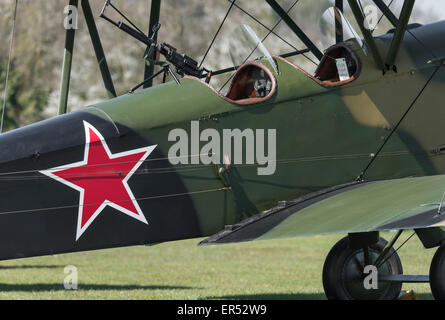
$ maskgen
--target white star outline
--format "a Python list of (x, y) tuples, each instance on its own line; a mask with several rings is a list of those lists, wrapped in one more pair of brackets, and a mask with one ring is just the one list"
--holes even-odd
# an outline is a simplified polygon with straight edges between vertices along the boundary
[[(45, 170), (39, 171), (39, 172), (60, 182), (80, 192), (79, 203), (78, 218), (76, 236), (76, 242), (107, 205), (127, 215), (148, 225), (148, 223), (127, 182), (138, 168), (157, 146), (155, 145), (112, 154), (105, 140), (98, 130), (92, 125), (86, 121), (83, 121), (85, 132), (85, 144), (84, 159), (81, 161)], [(81, 226), (82, 222), (84, 195), (85, 189), (78, 186), (52, 173), (68, 169), (87, 165), (88, 160), (90, 141), (91, 138), (89, 129), (91, 129), (99, 138), (109, 158), (112, 159), (143, 152), (145, 153), (129, 172), (122, 181), (123, 185), (134, 205), (138, 213), (137, 214), (109, 200), (105, 200), (93, 214), (82, 228)]]

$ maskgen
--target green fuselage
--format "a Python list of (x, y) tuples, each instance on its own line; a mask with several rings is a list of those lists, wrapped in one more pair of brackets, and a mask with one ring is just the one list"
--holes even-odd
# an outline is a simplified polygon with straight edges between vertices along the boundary
[[(361, 72), (356, 80), (343, 86), (328, 88), (324, 87), (283, 59), (276, 58), (279, 74), (275, 74), (277, 85), (277, 93), (266, 102), (245, 106), (235, 105), (223, 99), (199, 80), (185, 77), (179, 86), (171, 82), (95, 105), (112, 119), (133, 129), (157, 143), (165, 155), (174, 142), (168, 140), (168, 134), (172, 129), (181, 128), (191, 134), (191, 121), (199, 121), (200, 130), (211, 128), (217, 129), (222, 135), (222, 129), (276, 129), (276, 169), (273, 175), (258, 175), (257, 165), (232, 165), (229, 177), (231, 189), (214, 192), (192, 193), (223, 188), (225, 182), (218, 178), (212, 165), (199, 164), (179, 165), (177, 172), (190, 193), (198, 213), (204, 235), (211, 234), (226, 225), (274, 206), (280, 200), (291, 199), (323, 188), (353, 181), (360, 175), (393, 128), (420, 92), (436, 67), (427, 63), (431, 58), (445, 56), (445, 47), (440, 41), (445, 22), (411, 30), (422, 39), (422, 44), (407, 34), (397, 60), (398, 73), (390, 72), (384, 75), (375, 66), (373, 60), (360, 49), (354, 40), (348, 43), (361, 59)], [(366, 173), (364, 179), (369, 180), (428, 175), (445, 172), (445, 163), (440, 153), (432, 155), (431, 151), (445, 143), (441, 127), (445, 111), (439, 98), (444, 92), (445, 72), (440, 70), (403, 122)], [(391, 35), (376, 38), (377, 44), (383, 55), (389, 46)]]

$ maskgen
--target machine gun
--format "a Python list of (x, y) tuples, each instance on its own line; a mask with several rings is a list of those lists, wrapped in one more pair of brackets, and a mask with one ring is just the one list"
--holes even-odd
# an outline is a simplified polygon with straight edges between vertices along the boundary
[(209, 72), (204, 68), (198, 68), (198, 62), (193, 59), (187, 55), (178, 53), (176, 48), (175, 48), (169, 44), (165, 43), (161, 43), (158, 47), (159, 52), (165, 57), (167, 61), (174, 65), (178, 74), (182, 76), (187, 75), (196, 76), (194, 77), (202, 78), (205, 71)]
[[(154, 26), (152, 38), (147, 36), (120, 11), (112, 4), (110, 0), (107, 0), (99, 16), (117, 27), (137, 40), (148, 46), (144, 56), (144, 57), (148, 66), (152, 64), (161, 66), (163, 69), (159, 72), (146, 79), (129, 91), (132, 92), (147, 82), (156, 77), (163, 72), (164, 74), (164, 83), (167, 74), (170, 74), (178, 84), (181, 84), (170, 68), (169, 63), (175, 66), (176, 72), (182, 76), (188, 75), (200, 78), (206, 78), (206, 82), (208, 82), (212, 73), (207, 69), (198, 66), (198, 62), (185, 54), (178, 53), (176, 48), (171, 45), (164, 42), (158, 45), (154, 39), (161, 26), (159, 23)], [(114, 21), (105, 15), (105, 11), (108, 6), (112, 7), (115, 11), (125, 19), (130, 24), (120, 21), (118, 22)], [(163, 55), (168, 63), (159, 60), (159, 55)]]

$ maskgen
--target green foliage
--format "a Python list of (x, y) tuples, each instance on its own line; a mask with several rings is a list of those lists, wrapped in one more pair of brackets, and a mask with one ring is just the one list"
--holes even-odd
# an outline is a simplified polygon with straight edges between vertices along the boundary
[[(0, 265), (0, 299), (325, 299), (321, 280), (324, 260), (331, 247), (344, 235), (331, 235), (303, 238), (297, 238), (211, 246), (196, 246), (200, 239), (171, 242), (149, 247), (141, 246), (4, 261)], [(405, 274), (427, 274), (432, 256), (436, 250), (425, 250), (418, 239), (413, 238), (399, 251)], [(66, 275), (63, 271), (66, 265), (73, 265), (77, 267), (79, 285), (78, 290), (65, 290), (62, 284)], [(406, 283), (402, 290), (414, 289), (421, 299), (431, 299), (429, 283), (412, 284)], [(381, 236), (388, 240), (393, 234), (384, 232)], [(400, 240), (400, 244), (410, 235), (407, 231)]]
[[(24, 75), (14, 69), (14, 65), (11, 63), (11, 70), (9, 76), (5, 113), (3, 131), (7, 131), (15, 128), (41, 120), (44, 118), (42, 112), (46, 106), (48, 101), (48, 91), (37, 87), (30, 86), (26, 80)], [(3, 95), (6, 82), (7, 61), (0, 60), (1, 65), (0, 70), (0, 78), (1, 106), (3, 106), (4, 99)]]

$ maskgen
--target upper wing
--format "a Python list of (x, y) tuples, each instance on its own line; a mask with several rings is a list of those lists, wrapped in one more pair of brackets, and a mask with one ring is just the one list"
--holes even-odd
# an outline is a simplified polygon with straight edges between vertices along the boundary
[(307, 236), (332, 233), (350, 233), (389, 230), (396, 229), (409, 229), (424, 228), (436, 226), (445, 226), (445, 207), (438, 213), (442, 203), (445, 190), (445, 174), (432, 176), (356, 183), (339, 186), (308, 195), (289, 202), (284, 202), (272, 209), (250, 218), (236, 225), (231, 226), (209, 238), (204, 240), (201, 244), (222, 243), (301, 236)]

